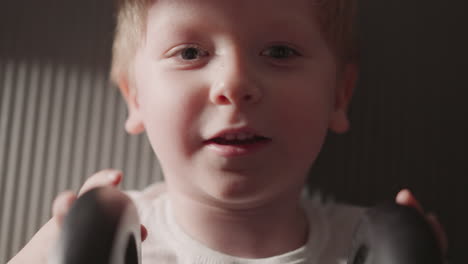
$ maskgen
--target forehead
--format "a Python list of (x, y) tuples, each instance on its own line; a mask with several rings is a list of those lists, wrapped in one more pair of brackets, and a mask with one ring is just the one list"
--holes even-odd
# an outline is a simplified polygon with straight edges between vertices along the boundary
[(317, 5), (314, 0), (201, 0), (158, 0), (153, 3), (148, 12), (148, 30), (166, 31), (177, 30), (182, 26), (194, 28), (202, 30), (230, 29), (234, 31), (238, 30), (251, 31), (255, 28), (260, 28), (272, 30), (289, 30), (294, 31), (316, 29), (316, 23), (315, 14)]

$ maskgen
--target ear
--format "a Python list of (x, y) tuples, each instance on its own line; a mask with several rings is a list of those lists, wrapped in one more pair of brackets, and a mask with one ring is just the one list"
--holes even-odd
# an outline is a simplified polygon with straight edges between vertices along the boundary
[(137, 96), (136, 90), (133, 86), (133, 90), (130, 86), (127, 78), (122, 78), (119, 82), (119, 87), (126, 102), (128, 110), (128, 115), (127, 119), (125, 123), (125, 129), (127, 133), (135, 135), (140, 133), (144, 131), (145, 129), (143, 121), (141, 117), (140, 108)]
[(335, 100), (333, 112), (330, 119), (329, 128), (332, 131), (336, 133), (346, 133), (349, 129), (349, 120), (347, 116), (348, 107), (350, 103), (357, 80), (358, 76), (358, 68), (356, 64), (346, 64), (337, 83), (337, 87), (335, 93)]

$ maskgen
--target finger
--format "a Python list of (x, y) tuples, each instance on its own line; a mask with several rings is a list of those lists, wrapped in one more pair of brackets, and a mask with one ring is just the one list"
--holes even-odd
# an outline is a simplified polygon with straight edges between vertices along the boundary
[(79, 192), (79, 196), (88, 191), (94, 188), (104, 186), (116, 186), (121, 182), (122, 178), (122, 172), (117, 170), (113, 170), (109, 169), (110, 170), (103, 170), (96, 173), (90, 177), (86, 181), (82, 187)]
[(424, 211), (421, 205), (415, 198), (411, 192), (407, 189), (402, 189), (397, 195), (395, 199), (396, 203), (400, 204), (401, 205), (412, 207), (414, 208), (422, 214), (424, 214)]
[(396, 202), (401, 205), (413, 207), (423, 215), (425, 215), (427, 220), (431, 226), (437, 238), (438, 242), (443, 254), (446, 254), (448, 249), (448, 240), (444, 229), (440, 223), (437, 219), (434, 214), (430, 214), (426, 215), (420, 203), (419, 203), (408, 189), (404, 189), (398, 193), (396, 198)]
[(145, 241), (148, 235), (148, 233), (147, 228), (143, 225), (141, 225), (141, 240), (144, 241)]
[(439, 245), (441, 249), (443, 254), (445, 255), (447, 254), (448, 246), (448, 240), (447, 236), (443, 227), (438, 220), (435, 214), (431, 213), (429, 213), (426, 218), (432, 227), (438, 239)]
[(52, 212), (53, 216), (55, 219), (59, 227), (63, 224), (63, 220), (66, 214), (67, 214), (73, 203), (76, 199), (76, 195), (71, 191), (65, 191), (58, 195), (55, 199), (53, 203), (53, 207)]

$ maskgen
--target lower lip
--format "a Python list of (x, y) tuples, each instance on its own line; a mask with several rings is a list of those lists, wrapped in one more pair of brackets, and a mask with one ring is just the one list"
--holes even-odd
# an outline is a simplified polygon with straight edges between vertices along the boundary
[(252, 154), (258, 151), (267, 146), (270, 142), (269, 140), (267, 141), (263, 141), (250, 144), (240, 145), (224, 145), (213, 143), (207, 143), (207, 147), (215, 152), (219, 155), (225, 157), (236, 157), (248, 155)]

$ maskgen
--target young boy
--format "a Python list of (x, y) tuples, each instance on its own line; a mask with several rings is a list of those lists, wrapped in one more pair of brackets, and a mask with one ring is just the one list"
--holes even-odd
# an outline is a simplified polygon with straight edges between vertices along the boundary
[[(328, 129), (338, 133), (346, 132), (349, 126), (346, 113), (357, 76), (354, 20), (356, 0), (238, 0), (234, 1), (222, 0), (123, 0), (120, 4), (111, 78), (120, 88), (128, 106), (129, 114), (125, 127), (130, 134), (146, 133), (162, 167), (165, 177), (165, 185), (154, 185), (141, 192), (129, 192), (139, 209), (143, 227), (142, 263), (314, 263), (329, 264), (344, 263), (355, 224), (362, 210), (356, 207), (322, 203), (319, 199), (311, 200), (301, 196), (307, 173), (319, 153)], [(56, 199), (53, 218), (10, 263), (45, 263), (50, 246), (55, 240), (64, 214), (76, 197), (68, 191)], [(121, 181), (122, 173), (108, 170), (96, 174), (86, 182), (80, 193), (99, 185), (116, 185)], [(408, 191), (402, 191), (397, 198), (398, 203), (420, 207)], [(437, 223), (431, 220), (439, 233)]]

